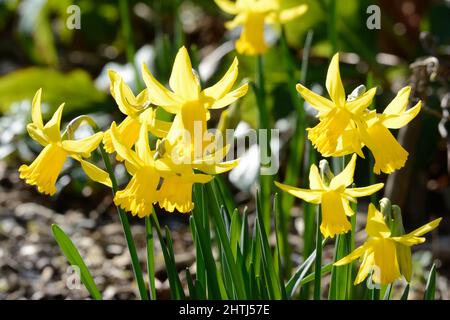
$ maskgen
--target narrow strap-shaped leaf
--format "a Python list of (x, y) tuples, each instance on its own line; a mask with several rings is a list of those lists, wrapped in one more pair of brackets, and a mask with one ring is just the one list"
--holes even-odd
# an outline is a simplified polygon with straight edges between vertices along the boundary
[(150, 293), (150, 299), (155, 300), (156, 300), (156, 294), (155, 277), (154, 254), (154, 246), (153, 231), (151, 223), (149, 216), (148, 215), (145, 219), (146, 232), (147, 252), (147, 266), (149, 279)]
[(81, 280), (88, 291), (92, 297), (97, 300), (102, 300), (102, 296), (97, 287), (87, 267), (77, 249), (71, 240), (59, 226), (54, 223), (51, 228), (55, 239), (63, 253), (71, 265), (79, 267), (80, 272)]
[(424, 296), (424, 300), (433, 300), (435, 299), (436, 283), (436, 266), (434, 262), (433, 264), (429, 274), (426, 286), (426, 288)]
[(214, 192), (213, 186), (209, 182), (206, 186), (206, 190), (208, 195), (208, 198), (212, 207), (210, 211), (212, 213), (221, 246), (224, 251), (226, 259), (227, 264), (230, 269), (231, 274), (236, 291), (237, 297), (240, 299), (246, 299), (246, 294), (245, 290), (243, 277), (241, 271), (237, 266), (236, 262), (234, 259), (232, 251), (229, 243), (225, 226), (220, 213), (220, 207), (217, 201), (217, 198)]
[(405, 288), (403, 292), (400, 300), (407, 300), (408, 298), (410, 288), (410, 284), (408, 283)]

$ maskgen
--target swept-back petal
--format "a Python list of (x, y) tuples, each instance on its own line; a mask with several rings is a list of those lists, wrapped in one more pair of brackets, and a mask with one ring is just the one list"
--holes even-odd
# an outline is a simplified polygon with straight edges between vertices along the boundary
[(382, 189), (384, 185), (383, 183), (379, 183), (365, 187), (355, 188), (349, 188), (345, 190), (345, 194), (352, 197), (362, 197), (371, 195), (378, 191)]
[(373, 204), (369, 204), (369, 208), (368, 211), (366, 229), (365, 227), (366, 232), (369, 236), (374, 237), (386, 238), (390, 237), (391, 233), (385, 222), (384, 218), (381, 212), (377, 210)]
[(345, 105), (346, 99), (345, 91), (342, 82), (340, 74), (339, 65), (339, 53), (336, 53), (333, 57), (330, 63), (327, 74), (326, 83), (326, 87), (331, 98), (336, 105), (342, 107)]
[(398, 92), (396, 96), (389, 104), (385, 109), (383, 113), (383, 114), (388, 115), (398, 115), (404, 112), (406, 109), (408, 103), (411, 90), (411, 86), (408, 86), (403, 88)]
[(238, 11), (235, 3), (229, 0), (214, 0), (217, 5), (218, 5), (220, 9), (227, 13), (234, 15), (238, 13)]
[(169, 84), (171, 88), (176, 94), (180, 96), (184, 99), (188, 101), (196, 100), (199, 98), (200, 86), (199, 80), (194, 73), (192, 67), (190, 58), (186, 48), (183, 45), (179, 50), (176, 56), (175, 61), (173, 65), (172, 72), (169, 80)]
[(69, 154), (74, 155), (79, 155), (84, 158), (89, 157), (92, 151), (96, 149), (104, 137), (102, 132), (98, 132), (88, 137), (82, 139), (74, 140), (66, 140), (62, 141), (62, 146)]
[(367, 249), (367, 248), (366, 244), (364, 244), (358, 247), (349, 254), (341, 259), (334, 263), (335, 266), (342, 266), (352, 262), (353, 261), (357, 259), (363, 255)]
[(139, 136), (136, 142), (135, 149), (138, 156), (145, 164), (149, 165), (153, 163), (153, 158), (149, 143), (148, 134), (147, 123), (143, 122), (140, 127)]
[(377, 88), (372, 88), (356, 99), (352, 101), (346, 103), (346, 109), (353, 113), (354, 114), (358, 114), (362, 112), (370, 106), (376, 93)]
[(231, 65), (228, 70), (222, 78), (222, 79), (212, 86), (207, 88), (203, 91), (203, 95), (212, 99), (217, 100), (221, 98), (229, 92), (233, 86), (237, 78), (238, 74), (238, 59), (235, 57)]
[(392, 129), (398, 129), (405, 126), (417, 116), (421, 109), (421, 101), (419, 101), (414, 107), (401, 114), (395, 115), (394, 114), (385, 116), (382, 117), (382, 124), (386, 127)]
[(356, 277), (354, 283), (356, 285), (364, 281), (373, 269), (375, 263), (374, 258), (374, 254), (373, 250), (369, 245), (362, 259), (362, 262), (359, 269)]
[(302, 199), (307, 202), (318, 204), (321, 202), (322, 195), (322, 191), (303, 189), (292, 187), (275, 181), (275, 185), (281, 189), (285, 191), (298, 198)]
[(82, 168), (88, 177), (94, 181), (102, 184), (111, 188), (112, 187), (112, 183), (110, 179), (109, 174), (105, 171), (99, 168), (93, 164), (80, 158), (81, 157), (72, 157), (81, 163)]
[(317, 190), (324, 190), (325, 188), (317, 166), (314, 164), (312, 164), (310, 169), (309, 176), (309, 185), (310, 189)]
[(353, 154), (351, 159), (350, 161), (341, 173), (340, 173), (331, 180), (330, 184), (330, 188), (334, 190), (338, 188), (343, 186), (346, 187), (352, 184), (353, 182), (353, 177), (356, 164), (356, 160), (357, 156), (356, 154)]
[(43, 130), (43, 123), (41, 109), (41, 101), (42, 89), (39, 89), (36, 93), (32, 101), (31, 112), (32, 110), (32, 121), (35, 126), (39, 129)]
[(175, 114), (180, 110), (183, 101), (172, 92), (166, 88), (159, 82), (155, 79), (144, 63), (142, 66), (142, 73), (144, 81), (151, 95), (150, 99), (153, 104), (163, 107), (167, 112)]
[(302, 4), (302, 5), (287, 9), (281, 11), (279, 18), (280, 23), (284, 24), (285, 23), (295, 19), (303, 15), (308, 9), (308, 5), (304, 4)]
[(242, 97), (247, 94), (248, 88), (248, 84), (246, 83), (240, 87), (230, 92), (223, 97), (213, 103), (209, 108), (212, 109), (218, 109), (223, 108), (233, 103), (238, 99)]
[(442, 219), (443, 218), (438, 218), (426, 224), (419, 228), (418, 228), (411, 232), (404, 236), (421, 236), (431, 231), (437, 227), (440, 223)]
[(328, 112), (335, 107), (333, 102), (327, 99), (308, 89), (302, 85), (297, 83), (296, 88), (297, 90), (300, 94), (311, 106), (317, 110), (322, 113), (324, 113)]
[(64, 103), (59, 106), (59, 107), (53, 115), (51, 119), (47, 122), (43, 129), (44, 134), (49, 138), (47, 139), (55, 143), (60, 141), (61, 139), (60, 126), (62, 114), (64, 107)]
[(49, 142), (47, 138), (43, 132), (42, 129), (37, 128), (37, 126), (33, 123), (29, 123), (27, 126), (27, 130), (31, 138), (36, 141), (43, 146), (46, 146)]
[(135, 171), (142, 166), (142, 162), (136, 154), (135, 152), (130, 149), (126, 147), (121, 143), (120, 138), (117, 127), (115, 122), (112, 122), (110, 130), (112, 144), (113, 144), (114, 148), (118, 155), (126, 161), (127, 161), (132, 170)]

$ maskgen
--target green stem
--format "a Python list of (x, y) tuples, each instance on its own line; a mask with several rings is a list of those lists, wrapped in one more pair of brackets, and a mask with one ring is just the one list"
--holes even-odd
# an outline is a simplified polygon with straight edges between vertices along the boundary
[[(132, 265), (135, 277), (140, 293), (141, 299), (145, 300), (149, 299), (137, 253), (134, 241), (132, 235), (129, 223), (128, 218), (124, 210), (117, 206), (117, 210), (121, 224), (122, 224), (128, 248), (130, 253)], [(118, 189), (117, 183), (111, 163), (108, 155), (104, 149), (102, 145), (99, 148), (107, 171), (111, 180), (112, 184), (112, 192), (114, 196)]]
[[(266, 99), (264, 67), (263, 57), (260, 54), (257, 58), (256, 73), (256, 98), (259, 111), (259, 129), (265, 129), (267, 133), (266, 139), (266, 143), (262, 144), (260, 140), (259, 142), (261, 161), (263, 155), (271, 156), (270, 142), (271, 138), (270, 125), (270, 116), (267, 108)], [(270, 199), (272, 186), (272, 175), (260, 174), (260, 186), (262, 199), (266, 200), (262, 204), (263, 221), (267, 234), (270, 230), (270, 205), (268, 205), (268, 199)], [(260, 165), (264, 166), (267, 164), (262, 164)]]
[(134, 45), (131, 24), (129, 15), (128, 4), (128, 0), (119, 0), (119, 6), (121, 21), (122, 33), (124, 40), (126, 44), (126, 53), (128, 62), (132, 65), (135, 75), (135, 82), (138, 90), (140, 91), (143, 87), (141, 80), (139, 76), (139, 69), (137, 65), (136, 66), (135, 55), (136, 51)]
[(156, 300), (156, 293), (155, 278), (154, 255), (154, 241), (153, 230), (149, 216), (146, 216), (145, 221), (146, 230), (147, 248), (147, 266), (149, 279), (150, 291), (150, 299), (152, 300)]
[(332, 48), (332, 54), (336, 53), (338, 49), (337, 40), (337, 1), (335, 0), (329, 0), (328, 8), (329, 16), (330, 14), (328, 21), (328, 35)]
[(321, 208), (319, 205), (317, 208), (317, 214), (316, 221), (317, 219), (316, 228), (316, 254), (315, 265), (314, 298), (316, 300), (320, 300), (321, 298), (321, 278), (322, 250), (322, 235), (320, 230), (321, 220)]

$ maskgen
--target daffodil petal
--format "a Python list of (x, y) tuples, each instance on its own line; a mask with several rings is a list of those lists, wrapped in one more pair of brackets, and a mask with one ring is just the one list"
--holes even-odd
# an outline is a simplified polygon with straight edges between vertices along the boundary
[(387, 226), (385, 222), (384, 218), (381, 212), (377, 210), (373, 204), (369, 204), (366, 228), (365, 227), (366, 232), (369, 236), (374, 237), (386, 238), (390, 236), (391, 232)]
[(293, 187), (277, 182), (275, 182), (275, 185), (281, 189), (296, 197), (301, 199), (307, 202), (315, 204), (319, 204), (321, 201), (322, 195), (322, 191), (310, 190), (297, 188)]
[(411, 235), (412, 236), (421, 236), (429, 232), (438, 227), (442, 219), (443, 218), (438, 218), (426, 224), (419, 228), (418, 228), (411, 232), (407, 234), (407, 236)]
[(358, 247), (349, 254), (341, 259), (334, 263), (334, 266), (342, 266), (348, 264), (357, 259), (363, 255), (366, 249), (366, 245), (365, 244)]
[(186, 48), (184, 46), (180, 48), (176, 56), (171, 75), (169, 80), (169, 84), (172, 90), (178, 95), (189, 101), (197, 100), (199, 96), (200, 88), (199, 80), (195, 75), (193, 71), (189, 55)]
[(99, 168), (93, 164), (80, 158), (81, 157), (73, 157), (78, 161), (79, 161), (81, 165), (83, 170), (90, 179), (94, 181), (102, 184), (111, 188), (112, 187), (112, 183), (110, 179), (109, 174), (105, 171)]
[(354, 286), (360, 283), (365, 280), (372, 270), (375, 263), (373, 250), (369, 249), (367, 249), (362, 259), (362, 263), (361, 264), (354, 282)]
[(43, 130), (43, 123), (41, 109), (41, 101), (42, 89), (39, 89), (36, 93), (32, 101), (31, 112), (32, 110), (32, 121), (35, 126), (39, 129)]
[(238, 13), (238, 11), (235, 3), (229, 0), (214, 0), (217, 5), (218, 5), (220, 9), (227, 13), (234, 15)]
[(394, 242), (389, 239), (379, 239), (373, 243), (374, 257), (374, 265), (373, 274), (372, 278), (375, 283), (382, 284), (387, 284), (391, 283), (401, 277), (397, 258), (395, 242)]
[(248, 84), (245, 84), (240, 87), (230, 92), (220, 99), (214, 102), (210, 108), (211, 109), (218, 109), (223, 108), (233, 103), (237, 100), (247, 94), (248, 88)]
[(356, 99), (352, 101), (346, 103), (346, 109), (353, 113), (354, 114), (358, 114), (362, 112), (370, 106), (376, 93), (377, 88), (372, 88)]
[(371, 195), (382, 189), (384, 185), (383, 183), (379, 183), (365, 187), (353, 188), (348, 188), (345, 190), (345, 194), (352, 197), (362, 197)]
[(408, 86), (403, 88), (398, 92), (396, 96), (389, 104), (385, 109), (383, 113), (383, 114), (388, 115), (398, 115), (404, 112), (405, 111), (408, 104), (411, 88), (412, 87)]
[(330, 184), (330, 188), (335, 190), (336, 189), (342, 186), (346, 187), (347, 186), (351, 185), (353, 182), (353, 177), (356, 164), (356, 160), (357, 156), (356, 154), (353, 154), (351, 159), (350, 161), (341, 173), (340, 173), (331, 180)]
[(64, 107), (64, 103), (59, 106), (59, 107), (53, 115), (51, 119), (47, 122), (43, 129), (44, 134), (49, 138), (47, 139), (55, 143), (60, 141), (61, 139), (60, 126), (62, 114)]
[(398, 243), (396, 245), (397, 254), (397, 258), (400, 270), (400, 272), (405, 278), (407, 282), (411, 282), (412, 272), (412, 259), (411, 248), (408, 247)]
[(135, 152), (130, 149), (129, 149), (122, 144), (120, 140), (119, 135), (116, 124), (117, 123), (113, 122), (110, 129), (111, 139), (114, 149), (117, 153), (118, 155), (124, 159), (132, 166), (133, 170), (135, 170), (143, 165), (141, 161), (138, 157)]
[(217, 100), (221, 98), (227, 94), (232, 88), (237, 78), (238, 74), (238, 60), (235, 56), (233, 62), (224, 76), (217, 83), (212, 86), (207, 88), (203, 91), (203, 95), (212, 99)]
[(319, 172), (318, 167), (314, 164), (312, 164), (310, 169), (309, 176), (309, 183), (310, 189), (317, 190), (324, 190), (325, 188), (323, 184), (322, 179)]
[(180, 111), (181, 104), (184, 102), (178, 98), (175, 94), (167, 89), (160, 83), (155, 79), (144, 63), (142, 67), (142, 72), (143, 78), (149, 92), (151, 92), (151, 102), (156, 105), (164, 108), (167, 112), (175, 114)]
[(141, 124), (141, 125), (138, 139), (137, 139), (135, 147), (136, 153), (140, 159), (141, 160), (147, 165), (149, 165), (153, 163), (153, 158), (152, 153), (150, 149), (149, 143), (148, 136), (147, 124), (145, 122)]
[(324, 113), (329, 111), (334, 108), (334, 106), (333, 102), (327, 99), (308, 89), (302, 85), (297, 83), (296, 88), (299, 93), (304, 99), (306, 101), (314, 108), (320, 112)]
[(31, 123), (27, 125), (27, 130), (31, 138), (36, 141), (43, 146), (46, 146), (49, 142), (47, 139), (41, 128), (40, 130), (34, 123)]
[(69, 154), (74, 155), (80, 155), (85, 158), (89, 157), (92, 151), (96, 149), (104, 137), (102, 132), (98, 132), (88, 137), (82, 139), (74, 140), (66, 140), (62, 141), (62, 146)]
[(295, 19), (305, 14), (308, 9), (307, 5), (304, 4), (299, 6), (283, 10), (281, 12), (279, 16), (280, 23), (284, 24), (285, 23)]
[(339, 55), (337, 52), (333, 57), (330, 63), (327, 74), (326, 83), (326, 87), (331, 98), (336, 105), (342, 107), (345, 105), (346, 99), (345, 91), (342, 82), (340, 75), (339, 64)]
[(389, 115), (385, 117), (382, 118), (382, 124), (386, 127), (392, 129), (398, 129), (405, 126), (417, 116), (421, 109), (421, 101), (419, 101), (414, 107), (401, 114), (397, 115)]

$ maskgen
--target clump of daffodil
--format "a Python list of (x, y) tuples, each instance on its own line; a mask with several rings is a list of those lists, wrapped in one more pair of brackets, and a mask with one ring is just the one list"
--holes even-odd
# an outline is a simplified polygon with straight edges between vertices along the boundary
[(88, 176), (95, 181), (99, 182), (111, 187), (111, 182), (107, 173), (83, 159), (90, 157), (91, 152), (97, 148), (103, 137), (103, 133), (99, 132), (85, 138), (77, 140), (63, 139), (60, 132), (60, 125), (64, 104), (61, 104), (52, 117), (44, 126), (41, 111), (41, 89), (39, 89), (33, 99), (32, 104), (32, 122), (27, 125), (27, 130), (32, 139), (45, 147), (31, 165), (22, 165), (18, 170), (20, 174), (20, 178), (25, 180), (28, 184), (37, 186), (39, 192), (46, 194), (52, 195), (56, 193), (55, 183), (68, 156), (80, 162), (83, 169)]
[(334, 235), (345, 233), (351, 229), (351, 225), (346, 216), (352, 216), (354, 213), (350, 206), (349, 201), (356, 202), (355, 198), (359, 197), (368, 196), (378, 191), (383, 187), (383, 183), (380, 183), (365, 187), (357, 188), (348, 188), (353, 182), (353, 178), (357, 156), (354, 154), (352, 158), (343, 171), (330, 179), (329, 183), (322, 178), (316, 165), (313, 164), (310, 169), (309, 178), (310, 189), (302, 189), (293, 187), (276, 182), (275, 183), (279, 188), (304, 201), (315, 204), (321, 204), (322, 208), (322, 222), (320, 226), (320, 230), (324, 237), (334, 237)]
[(420, 101), (412, 108), (406, 110), (409, 100), (411, 87), (405, 87), (400, 90), (396, 96), (380, 115), (376, 111), (372, 111), (365, 114), (363, 118), (363, 124), (358, 126), (362, 141), (371, 151), (375, 160), (374, 171), (377, 175), (381, 171), (388, 174), (403, 167), (408, 157), (408, 152), (400, 145), (392, 134), (388, 129), (398, 129), (407, 125), (410, 121), (414, 119), (420, 111), (421, 105)]
[(364, 244), (357, 248), (347, 256), (336, 262), (335, 265), (339, 266), (347, 264), (361, 257), (362, 262), (355, 280), (355, 285), (361, 283), (371, 272), (373, 281), (378, 284), (390, 284), (404, 275), (407, 281), (410, 281), (411, 271), (412, 268), (411, 259), (402, 259), (404, 246), (411, 247), (415, 245), (423, 243), (426, 239), (422, 236), (436, 228), (439, 224), (442, 218), (438, 218), (407, 234), (399, 236), (394, 236), (386, 223), (382, 213), (376, 209), (374, 205), (370, 203), (367, 218), (366, 231), (368, 238)]
[(287, 9), (282, 9), (281, 4), (282, 0), (238, 0), (234, 2), (229, 0), (215, 0), (216, 4), (225, 12), (235, 16), (233, 20), (226, 23), (227, 29), (233, 29), (242, 25), (242, 32), (240, 38), (236, 43), (236, 49), (240, 54), (251, 55), (256, 55), (263, 54), (267, 51), (268, 47), (264, 38), (264, 30), (265, 24), (283, 24), (292, 20), (304, 14), (308, 10), (308, 5), (301, 5)]
[[(130, 88), (115, 71), (109, 69), (110, 87), (110, 91), (120, 110), (126, 117), (117, 127), (118, 133), (124, 145), (130, 148), (134, 145), (138, 137), (141, 123), (146, 122), (149, 131), (158, 138), (166, 136), (170, 127), (171, 123), (156, 119), (156, 110), (150, 106), (150, 98), (147, 89), (142, 90), (136, 97)], [(111, 139), (110, 131), (108, 129), (104, 134), (103, 141), (105, 150), (109, 153), (114, 153), (114, 148)], [(121, 160), (120, 155), (117, 160)]]
[(364, 156), (361, 150), (362, 146), (356, 130), (358, 121), (362, 118), (365, 110), (371, 103), (376, 92), (376, 88), (372, 88), (363, 94), (350, 101), (347, 99), (340, 75), (339, 64), (339, 54), (335, 54), (332, 59), (328, 69), (326, 80), (326, 87), (331, 99), (325, 98), (317, 94), (300, 84), (297, 85), (297, 90), (306, 101), (314, 108), (318, 111), (318, 117), (320, 121), (314, 128), (308, 128), (308, 137), (311, 141), (316, 149), (325, 157), (356, 153), (362, 157)]
[[(220, 81), (214, 85), (201, 91), (200, 81), (196, 73), (193, 69), (186, 47), (182, 47), (177, 53), (169, 81), (171, 90), (169, 90), (156, 80), (144, 64), (142, 72), (144, 80), (151, 97), (150, 98), (154, 105), (161, 107), (170, 113), (175, 114), (174, 120), (165, 140), (167, 150), (171, 149), (176, 144), (180, 145), (181, 140), (184, 144), (184, 153), (190, 155), (192, 159), (196, 158), (194, 152), (198, 155), (203, 155), (204, 143), (203, 138), (207, 129), (207, 122), (210, 117), (209, 109), (221, 109), (231, 104), (247, 93), (248, 87), (247, 83), (234, 90), (232, 88), (238, 76), (238, 60), (235, 58), (229, 69)], [(193, 150), (195, 146), (198, 150)]]
[[(155, 150), (151, 150), (149, 145), (147, 123), (141, 123), (140, 133), (134, 151), (122, 142), (116, 125), (113, 121), (111, 128), (111, 137), (114, 149), (125, 162), (125, 167), (132, 177), (125, 189), (117, 192), (114, 198), (115, 204), (132, 213), (141, 217), (149, 216), (153, 210), (153, 205), (157, 203), (168, 212), (173, 212), (175, 209), (182, 213), (190, 212), (194, 206), (192, 199), (192, 188), (194, 183), (206, 183), (212, 180), (214, 175), (230, 170), (238, 164), (237, 160), (233, 161), (217, 163), (213, 153), (207, 158), (186, 164), (171, 160), (171, 154), (164, 152), (160, 140)], [(194, 168), (206, 173), (195, 173)]]

